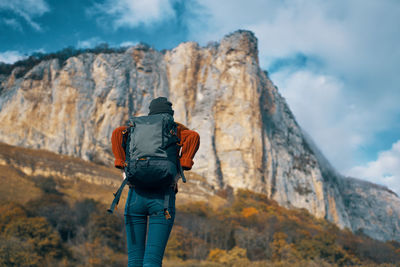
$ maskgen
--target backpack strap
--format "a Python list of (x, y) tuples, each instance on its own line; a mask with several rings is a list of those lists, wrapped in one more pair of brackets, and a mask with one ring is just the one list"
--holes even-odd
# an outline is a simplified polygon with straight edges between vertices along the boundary
[(187, 180), (186, 180), (183, 169), (180, 162), (180, 160), (178, 157), (177, 163), (178, 171), (181, 177), (183, 182), (186, 183)]
[(168, 210), (169, 202), (171, 195), (171, 194), (175, 194), (175, 188), (176, 184), (172, 185), (171, 185), (167, 190), (164, 196), (164, 213), (165, 217), (167, 220), (171, 218), (171, 216)]
[(128, 181), (128, 180), (126, 177), (121, 184), (121, 185), (117, 191), (118, 192), (114, 193), (114, 199), (110, 207), (107, 211), (112, 214), (116, 206), (118, 205), (122, 192)]
[(171, 218), (171, 215), (169, 213), (168, 208), (170, 196), (170, 189), (165, 193), (164, 200), (164, 213), (165, 217), (167, 220)]

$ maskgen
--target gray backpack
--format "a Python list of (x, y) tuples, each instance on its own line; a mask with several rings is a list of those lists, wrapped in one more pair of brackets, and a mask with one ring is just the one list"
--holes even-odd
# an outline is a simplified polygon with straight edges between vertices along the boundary
[(127, 140), (123, 144), (126, 156), (126, 164), (125, 171), (126, 177), (117, 191), (108, 212), (112, 213), (119, 202), (123, 189), (128, 182), (138, 189), (156, 190), (161, 189), (165, 190), (164, 207), (164, 213), (167, 219), (171, 218), (168, 209), (169, 198), (171, 193), (167, 188), (175, 184), (178, 177), (182, 178), (183, 182), (187, 182), (178, 158), (179, 148), (178, 144), (180, 140), (177, 135), (177, 126), (170, 114), (166, 113), (131, 118), (131, 126), (127, 129)]
[(180, 140), (177, 135), (177, 126), (172, 116), (166, 113), (152, 115), (132, 118), (130, 122), (131, 125), (128, 129), (128, 136), (125, 149), (126, 153), (126, 164), (125, 171), (128, 181), (136, 187), (146, 189), (161, 189), (173, 185), (178, 172), (178, 155), (179, 149), (178, 144)]

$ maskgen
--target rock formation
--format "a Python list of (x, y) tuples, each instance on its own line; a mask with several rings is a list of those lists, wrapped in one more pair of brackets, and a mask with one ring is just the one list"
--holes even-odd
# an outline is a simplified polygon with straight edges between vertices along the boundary
[(143, 44), (130, 48), (123, 53), (101, 54), (85, 53), (62, 62), (56, 59), (41, 62), (20, 78), (18, 67), (8, 76), (0, 76), (0, 141), (14, 145), (44, 149), (78, 157), (98, 163), (113, 164), (109, 138), (114, 128), (125, 123), (130, 116), (147, 114), (149, 103), (153, 97), (166, 96), (174, 103), (176, 120), (199, 132), (201, 137), (201, 146), (198, 152), (193, 172), (203, 177), (214, 191), (228, 187), (235, 189), (245, 188), (266, 194), (285, 207), (306, 209), (319, 218), (326, 218), (341, 227), (363, 232), (377, 239), (385, 240), (400, 239), (400, 200), (397, 195), (386, 188), (354, 179), (344, 178), (334, 170), (296, 121), (287, 104), (265, 72), (259, 67), (257, 40), (250, 31), (238, 31), (224, 37), (220, 42), (201, 47), (194, 42), (183, 43), (171, 51), (158, 52)]

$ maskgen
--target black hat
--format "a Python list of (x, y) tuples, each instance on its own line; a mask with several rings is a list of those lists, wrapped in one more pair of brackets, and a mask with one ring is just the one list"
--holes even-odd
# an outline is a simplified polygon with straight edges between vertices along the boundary
[(159, 97), (152, 100), (149, 107), (150, 110), (149, 115), (152, 115), (162, 113), (168, 113), (172, 115), (174, 115), (174, 112), (172, 108), (172, 103), (168, 101), (166, 97)]

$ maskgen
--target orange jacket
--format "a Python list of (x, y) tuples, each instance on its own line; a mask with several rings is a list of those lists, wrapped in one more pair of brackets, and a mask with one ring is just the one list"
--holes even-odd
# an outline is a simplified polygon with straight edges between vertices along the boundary
[[(194, 131), (190, 130), (185, 126), (177, 122), (178, 127), (177, 128), (178, 133), (177, 134), (181, 141), (180, 142), (181, 149), (180, 160), (181, 165), (184, 170), (190, 170), (194, 164), (193, 159), (199, 147), (200, 143), (200, 137), (198, 133)], [(115, 159), (114, 163), (115, 167), (123, 169), (125, 165), (125, 152), (122, 146), (123, 142), (126, 137), (126, 132), (127, 126), (122, 126), (115, 129), (114, 130), (111, 137), (112, 149)]]

